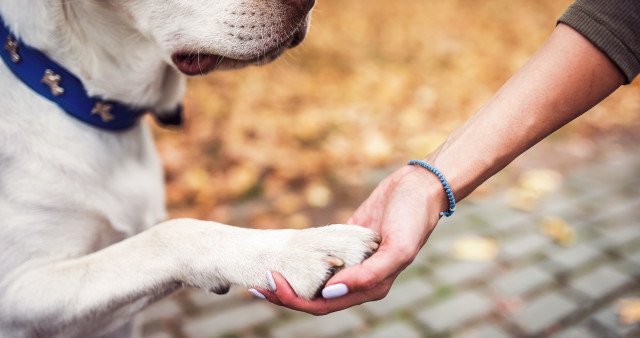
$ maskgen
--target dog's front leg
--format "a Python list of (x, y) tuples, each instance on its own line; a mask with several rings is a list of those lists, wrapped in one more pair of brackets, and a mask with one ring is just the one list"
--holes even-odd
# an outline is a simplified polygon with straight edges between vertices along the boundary
[(91, 336), (107, 332), (130, 320), (132, 314), (140, 309), (144, 300), (157, 298), (185, 284), (223, 293), (231, 284), (253, 287), (269, 288), (267, 271), (281, 271), (300, 295), (309, 299), (326, 280), (335, 265), (356, 265), (377, 247), (375, 234), (366, 229), (354, 226), (337, 225), (299, 231), (284, 230), (268, 231), (245, 229), (209, 222), (190, 220), (175, 220), (164, 223), (138, 235), (84, 257), (23, 269), (4, 279), (0, 302), (0, 321), (3, 331), (8, 328), (18, 336)]
[[(145, 305), (143, 300), (155, 298), (179, 287), (181, 271), (177, 261), (178, 253), (171, 251), (178, 246), (168, 242), (171, 235), (159, 227), (155, 227), (147, 231), (103, 249), (85, 256), (47, 263), (22, 267), (8, 276), (2, 276), (2, 283), (0, 289), (0, 336), (23, 337), (88, 337), (97, 336), (115, 329), (131, 320), (133, 314)], [(182, 243), (186, 246), (191, 243)]]

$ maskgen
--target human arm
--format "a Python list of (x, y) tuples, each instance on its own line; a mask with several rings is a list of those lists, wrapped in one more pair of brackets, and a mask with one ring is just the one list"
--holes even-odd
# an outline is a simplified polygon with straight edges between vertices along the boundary
[(463, 199), (485, 181), (503, 168), (525, 151), (558, 129), (585, 112), (609, 95), (625, 82), (625, 78), (613, 62), (585, 38), (570, 27), (561, 24), (556, 29), (542, 49), (495, 94), (493, 98), (460, 128), (453, 132), (439, 148), (427, 157), (427, 161), (446, 174), (457, 200)]
[[(440, 147), (425, 159), (444, 173), (458, 201), (463, 199), (484, 182), (532, 146), (556, 130), (585, 112), (625, 83), (625, 76), (614, 63), (587, 39), (570, 27), (560, 24), (542, 48), (471, 118), (461, 127), (452, 133)], [(328, 313), (368, 301), (383, 298), (397, 276), (415, 257), (438, 222), (440, 212), (448, 208), (443, 189), (436, 177), (420, 168), (406, 166), (398, 170), (382, 182), (351, 218), (350, 222), (372, 228), (381, 233), (382, 243), (378, 252), (362, 264), (337, 273), (327, 284), (332, 289), (344, 289), (334, 285), (345, 284), (350, 294), (334, 299), (320, 299), (308, 301), (298, 298), (279, 275), (275, 275), (278, 288), (276, 293), (264, 292), (270, 301), (295, 309), (316, 314)]]

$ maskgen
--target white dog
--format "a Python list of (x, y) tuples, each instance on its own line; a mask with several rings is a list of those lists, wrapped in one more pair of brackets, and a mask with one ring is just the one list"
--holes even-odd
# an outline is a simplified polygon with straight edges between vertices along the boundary
[(165, 119), (178, 105), (185, 87), (184, 76), (269, 62), (304, 38), (313, 0), (0, 0), (0, 14), (11, 34), (0, 37), (7, 62), (0, 62), (0, 270), (0, 337), (56, 337), (127, 336), (133, 315), (153, 301), (181, 287), (190, 285), (223, 294), (231, 284), (269, 289), (268, 271), (281, 271), (301, 297), (312, 298), (336, 266), (358, 264), (377, 247), (377, 234), (358, 226), (336, 225), (299, 231), (264, 231), (239, 228), (197, 220), (172, 220), (156, 225), (166, 218), (161, 167), (148, 127), (141, 122), (116, 132), (85, 123), (65, 110), (58, 97), (75, 99), (68, 84), (70, 77), (50, 72), (43, 74), (42, 84), (52, 91), (49, 99), (26, 84), (12, 67), (28, 61), (27, 48), (38, 50), (76, 76), (90, 98), (100, 98), (108, 102), (94, 108), (88, 117), (99, 117), (104, 125), (119, 117), (109, 113), (115, 101), (125, 106), (150, 108)]

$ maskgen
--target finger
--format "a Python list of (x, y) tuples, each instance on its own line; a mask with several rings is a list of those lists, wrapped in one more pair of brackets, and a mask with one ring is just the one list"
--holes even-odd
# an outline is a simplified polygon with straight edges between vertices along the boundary
[(298, 297), (297, 295), (286, 279), (280, 273), (274, 272), (273, 276), (277, 287), (275, 292), (270, 292), (264, 296), (275, 304), (281, 305), (296, 310), (315, 314), (319, 314), (327, 308), (326, 301), (322, 299), (314, 300), (308, 300)]
[(330, 286), (338, 284), (346, 284), (349, 293), (359, 292), (373, 289), (388, 279), (393, 279), (409, 264), (403, 259), (399, 259), (396, 250), (389, 246), (383, 244), (377, 252), (369, 258), (358, 265), (353, 266), (340, 271), (328, 281), (326, 285)]
[(271, 292), (271, 291), (264, 289), (257, 288), (255, 290), (265, 297), (266, 300), (276, 305), (282, 306), (283, 305), (278, 298), (276, 294)]
[[(305, 312), (316, 315), (323, 315), (348, 308), (370, 301), (382, 299), (388, 292), (393, 281), (391, 280), (382, 284), (376, 288), (371, 290), (350, 294), (341, 298), (330, 300), (320, 298), (313, 300), (307, 300), (300, 298), (289, 292), (281, 292), (281, 288), (276, 292), (276, 296), (281, 305), (294, 310)], [(273, 274), (276, 280), (280, 277)]]
[[(296, 293), (285, 278), (280, 273), (276, 272), (269, 272), (273, 278), (276, 286), (275, 289), (285, 295), (292, 295), (297, 297)], [(283, 305), (278, 298), (278, 295), (274, 292), (270, 290), (257, 288), (259, 289), (255, 289), (268, 299), (267, 300), (277, 305)]]

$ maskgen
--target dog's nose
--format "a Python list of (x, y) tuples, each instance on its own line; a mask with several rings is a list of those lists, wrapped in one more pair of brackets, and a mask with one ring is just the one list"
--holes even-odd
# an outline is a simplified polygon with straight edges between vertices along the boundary
[(294, 35), (293, 39), (290, 44), (288, 48), (292, 48), (296, 47), (301, 44), (304, 39), (306, 36), (307, 29), (306, 26), (301, 29), (298, 30)]
[(284, 0), (284, 2), (295, 8), (300, 11), (306, 13), (310, 11), (314, 6), (315, 4), (315, 0)]

